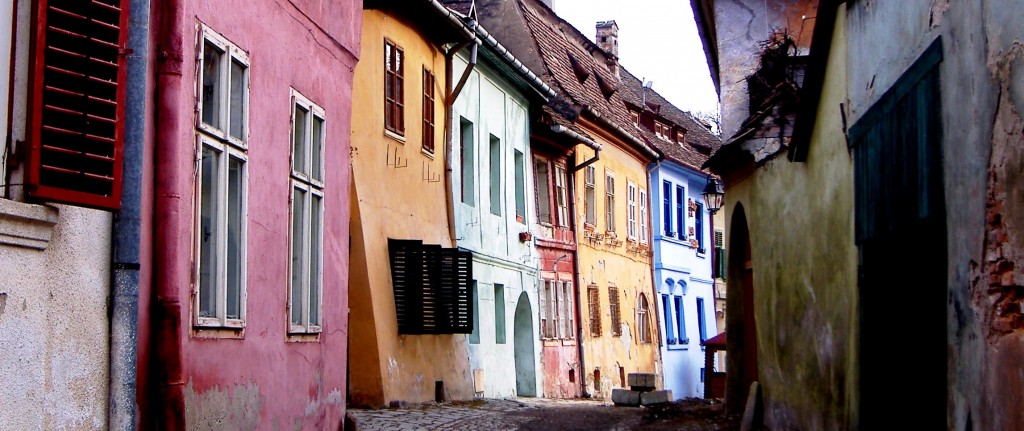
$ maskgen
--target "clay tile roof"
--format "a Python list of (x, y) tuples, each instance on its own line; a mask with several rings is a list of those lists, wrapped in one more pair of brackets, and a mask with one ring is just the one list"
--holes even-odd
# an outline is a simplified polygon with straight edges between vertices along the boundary
[[(647, 141), (667, 158), (676, 162), (698, 170), (714, 151), (722, 145), (721, 139), (710, 131), (705, 123), (696, 119), (690, 114), (681, 110), (655, 91), (651, 89), (644, 89), (642, 82), (625, 68), (621, 68), (622, 83), (620, 87), (623, 99), (636, 107), (647, 110), (649, 114), (659, 117), (659, 121), (686, 129), (685, 144), (680, 144), (666, 141), (657, 137), (652, 131), (641, 128), (640, 132)], [(652, 104), (658, 108), (655, 114)]]
[(444, 0), (440, 3), (442, 3), (447, 7), (465, 16), (469, 14), (472, 5), (474, 1), (472, 0)]
[[(551, 10), (539, 2), (523, 0), (518, 0), (518, 5), (526, 22), (529, 33), (547, 70), (537, 71), (539, 75), (546, 77), (553, 88), (568, 102), (578, 107), (586, 107), (606, 119), (631, 133), (633, 130), (629, 112), (620, 94), (621, 82), (603, 61), (611, 55), (606, 53), (570, 24), (559, 17)], [(585, 79), (580, 80), (580, 71), (590, 72)], [(638, 139), (640, 134), (632, 134)]]

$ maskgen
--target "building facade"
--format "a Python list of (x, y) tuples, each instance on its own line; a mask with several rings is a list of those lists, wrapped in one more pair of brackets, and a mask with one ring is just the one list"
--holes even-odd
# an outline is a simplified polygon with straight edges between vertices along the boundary
[[(265, 2), (250, 4), (162, 1), (152, 2), (151, 42), (160, 56), (152, 56), (149, 81), (153, 86), (151, 145), (146, 148), (154, 163), (146, 168), (152, 179), (152, 289), (140, 289), (140, 314), (139, 393), (143, 427), (206, 429), (217, 427), (252, 428), (274, 424), (320, 428), (340, 427), (345, 413), (348, 300), (350, 124), (353, 69), (359, 55), (359, 11), (352, 2), (329, 2), (318, 8), (305, 3)], [(268, 22), (275, 23), (272, 39), (261, 30)]]

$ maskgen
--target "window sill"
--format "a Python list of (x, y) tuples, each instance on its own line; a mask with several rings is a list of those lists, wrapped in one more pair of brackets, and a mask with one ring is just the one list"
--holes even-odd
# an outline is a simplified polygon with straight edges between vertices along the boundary
[(684, 351), (689, 349), (689, 346), (686, 344), (671, 344), (667, 345), (667, 350), (674, 351)]
[(307, 342), (318, 342), (320, 339), (320, 332), (312, 332), (308, 333), (288, 333), (286, 342), (300, 342), (298, 343)]
[[(427, 149), (423, 147), (421, 147), (421, 153), (428, 158), (432, 160), (435, 160), (435, 156), (434, 152)], [(404, 141), (405, 140), (401, 141), (404, 142)]]
[(39, 250), (45, 250), (52, 237), (53, 228), (57, 221), (59, 212), (56, 207), (19, 202), (0, 198), (0, 245), (4, 245)]
[(406, 143), (406, 139), (405, 136), (399, 134), (389, 130), (385, 129), (384, 130), (384, 136), (388, 137), (401, 143), (404, 144)]
[(215, 339), (244, 339), (244, 328), (240, 327), (223, 327), (201, 326), (193, 326), (192, 331), (192, 336), (196, 338)]

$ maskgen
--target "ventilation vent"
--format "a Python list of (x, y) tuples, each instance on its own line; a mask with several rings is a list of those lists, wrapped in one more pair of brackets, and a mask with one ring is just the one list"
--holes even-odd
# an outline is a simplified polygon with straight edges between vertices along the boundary
[(568, 52), (567, 51), (567, 56), (571, 65), (573, 71), (577, 79), (582, 83), (590, 76), (590, 72), (586, 69), (574, 55)]
[(606, 100), (610, 99), (617, 89), (617, 87), (613, 84), (599, 75), (595, 73), (596, 80), (601, 92)]

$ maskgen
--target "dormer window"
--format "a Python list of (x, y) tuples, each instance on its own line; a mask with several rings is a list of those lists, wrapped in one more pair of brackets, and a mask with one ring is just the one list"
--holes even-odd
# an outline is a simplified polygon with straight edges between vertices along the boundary
[(639, 116), (639, 112), (638, 112), (634, 110), (630, 110), (630, 114), (632, 123), (634, 127), (639, 128), (640, 126)]
[(657, 137), (666, 141), (671, 141), (671, 127), (665, 124), (655, 120), (654, 124), (655, 134)]
[(681, 129), (676, 132), (676, 142), (681, 145), (685, 143), (685, 141), (686, 129)]

